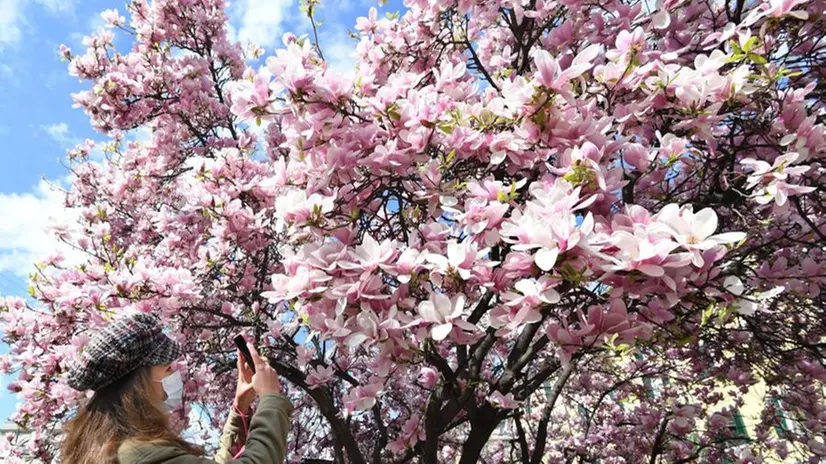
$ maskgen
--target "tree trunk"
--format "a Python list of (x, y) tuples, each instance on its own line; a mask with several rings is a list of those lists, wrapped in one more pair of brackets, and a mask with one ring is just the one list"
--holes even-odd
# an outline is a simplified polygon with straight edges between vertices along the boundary
[(546, 404), (538, 428), (534, 451), (531, 460), (531, 464), (540, 464), (544, 454), (547, 438), (547, 432), (551, 414), (556, 402), (573, 370), (574, 366), (574, 361), (572, 360), (560, 375), (555, 384), (548, 398), (546, 398)]
[(366, 464), (366, 461), (348, 427), (338, 415), (338, 410), (335, 406), (333, 398), (327, 390), (321, 388), (309, 389), (305, 381), (304, 375), (294, 367), (281, 363), (276, 360), (270, 359), (270, 364), (275, 368), (277, 372), (289, 381), (303, 390), (313, 398), (320, 411), (328, 421), (332, 430), (335, 443), (334, 448), (337, 460), (341, 458), (340, 451), (343, 446), (350, 464)]
[(313, 389), (308, 392), (315, 400), (320, 410), (330, 424), (336, 443), (344, 448), (351, 464), (365, 464), (367, 463), (349, 429), (338, 415), (332, 400), (323, 389)]
[(472, 427), (469, 435), (462, 448), (462, 455), (460, 460), (460, 464), (475, 464), (480, 462), (480, 456), (492, 433), (496, 428), (501, 420), (496, 413), (496, 409), (488, 405), (484, 405), (477, 413), (477, 417), (472, 422)]

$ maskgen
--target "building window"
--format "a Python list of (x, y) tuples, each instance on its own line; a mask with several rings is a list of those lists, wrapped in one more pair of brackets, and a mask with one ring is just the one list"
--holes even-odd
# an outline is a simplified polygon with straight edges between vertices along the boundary
[(790, 424), (782, 407), (779, 398), (774, 397), (771, 402), (775, 409), (778, 420), (779, 425), (775, 427), (775, 431), (779, 438), (785, 437), (791, 430)]
[[(734, 411), (732, 424), (728, 427), (731, 433), (736, 438), (728, 441), (734, 447), (747, 443), (748, 437), (748, 432), (742, 416), (739, 411)], [(723, 464), (735, 464), (729, 459), (727, 458), (723, 460)]]

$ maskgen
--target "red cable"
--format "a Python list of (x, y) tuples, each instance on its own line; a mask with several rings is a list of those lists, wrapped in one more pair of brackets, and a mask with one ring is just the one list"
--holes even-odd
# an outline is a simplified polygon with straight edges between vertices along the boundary
[[(233, 404), (233, 408), (239, 415), (242, 421), (243, 429), (243, 435), (245, 443), (248, 435), (248, 428), (246, 419), (246, 415), (239, 410), (235, 404)], [(245, 444), (240, 449), (233, 457), (233, 459), (237, 459), (245, 450)]]

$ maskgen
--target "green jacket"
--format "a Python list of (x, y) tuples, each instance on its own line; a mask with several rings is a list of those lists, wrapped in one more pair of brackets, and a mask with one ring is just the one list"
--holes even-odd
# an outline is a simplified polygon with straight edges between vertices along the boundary
[(286, 443), (293, 407), (286, 397), (274, 394), (267, 394), (262, 397), (250, 424), (244, 452), (236, 459), (232, 459), (229, 450), (242, 432), (241, 416), (232, 411), (224, 428), (220, 441), (220, 448), (214, 460), (192, 455), (174, 445), (163, 442), (140, 442), (133, 440), (127, 440), (118, 449), (119, 464), (202, 464), (215, 463), (238, 464), (277, 464), (283, 462), (286, 454)]

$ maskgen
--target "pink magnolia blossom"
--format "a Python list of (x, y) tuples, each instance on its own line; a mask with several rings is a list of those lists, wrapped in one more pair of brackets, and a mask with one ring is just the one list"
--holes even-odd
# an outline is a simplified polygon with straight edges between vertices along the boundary
[[(725, 6), (695, 2), (513, 2), (408, 0), (397, 15), (378, 7), (357, 13), (351, 69), (346, 69), (323, 24), (317, 37), (286, 32), (273, 51), (254, 43), (245, 49), (231, 35), (232, 7), (222, 0), (134, 0), (123, 17), (113, 10), (103, 13), (108, 26), (84, 39), (81, 52), (59, 51), (81, 88), (71, 98), (103, 140), (82, 142), (67, 153), (71, 173), (62, 215), (52, 229), (66, 249), (52, 250), (33, 268), (28, 298), (0, 298), (0, 331), (9, 349), (0, 364), (20, 402), (11, 420), (32, 433), (0, 441), (0, 462), (57, 462), (61, 422), (89, 398), (66, 385), (66, 372), (93, 332), (127, 310), (155, 313), (187, 350), (179, 366), (186, 370), (186, 403), (174, 421), (186, 429), (195, 400), (204, 411), (220, 411), (233, 400), (227, 333), (246, 332), (283, 378), (283, 393), (294, 404), (288, 458), (339, 456), (347, 462), (507, 462), (519, 453), (506, 434), (513, 432), (530, 455), (552, 462), (755, 461), (777, 455), (781, 460), (819, 462), (826, 421), (824, 353), (813, 348), (826, 337), (823, 167), (826, 145), (822, 98), (824, 0), (758, 1)], [(754, 433), (747, 448), (727, 439), (728, 420), (756, 384), (772, 402), (753, 405)], [(780, 413), (796, 419), (792, 433), (775, 434)], [(203, 428), (204, 444), (224, 418), (212, 413)]]
[(732, 232), (714, 235), (718, 225), (717, 215), (712, 209), (708, 208), (702, 210), (695, 214), (692, 209), (685, 207), (681, 209), (672, 204), (665, 207), (656, 215), (659, 221), (671, 228), (670, 234), (679, 245), (692, 254), (692, 265), (701, 266), (705, 263), (700, 252), (722, 244), (736, 243), (747, 236), (741, 232)]
[(391, 241), (385, 240), (380, 243), (369, 235), (365, 235), (362, 244), (357, 246), (351, 256), (354, 262), (342, 261), (342, 267), (354, 269), (362, 269), (369, 272), (373, 270), (377, 267), (385, 264), (391, 260), (395, 254), (395, 243)]
[(249, 78), (250, 80), (238, 81), (232, 91), (233, 104), (232, 111), (240, 117), (246, 119), (253, 121), (259, 120), (263, 117), (268, 117), (278, 111), (277, 101), (275, 96), (278, 89), (273, 89), (271, 85), (271, 76), (266, 72), (259, 72)]
[(772, 17), (778, 18), (787, 15), (800, 20), (804, 20), (808, 19), (809, 15), (805, 10), (794, 10), (794, 8), (806, 2), (803, 0), (770, 0), (765, 4), (763, 5), (766, 14)]
[(109, 27), (119, 26), (125, 23), (125, 18), (121, 15), (120, 15), (116, 9), (111, 9), (101, 12), (100, 17), (106, 22)]
[(446, 275), (455, 274), (461, 279), (466, 280), (471, 277), (474, 266), (482, 265), (489, 266), (495, 265), (495, 263), (489, 262), (485, 262), (486, 249), (479, 249), (478, 245), (474, 242), (467, 240), (463, 242), (450, 241), (447, 245), (447, 251), (446, 255), (431, 253), (427, 255), (426, 260), (432, 264), (432, 274), (439, 282)]
[(789, 196), (804, 194), (814, 191), (816, 187), (810, 187), (791, 184), (787, 182), (790, 176), (799, 176), (809, 171), (810, 166), (801, 165), (790, 166), (800, 158), (798, 153), (790, 153), (776, 158), (772, 165), (764, 161), (751, 158), (743, 159), (740, 164), (753, 168), (747, 181), (746, 188), (755, 189), (755, 200), (762, 205), (773, 201), (779, 206), (784, 206)]
[(296, 274), (291, 276), (283, 275), (272, 275), (272, 291), (262, 292), (261, 296), (268, 299), (272, 302), (278, 302), (286, 300), (291, 300), (306, 292), (313, 293), (318, 293), (327, 289), (326, 283), (332, 279), (324, 272), (317, 270), (312, 270), (305, 267), (302, 267), (297, 270)]
[(420, 372), (419, 379), (419, 383), (425, 388), (431, 389), (435, 387), (439, 379), (438, 374), (435, 369), (429, 368), (422, 368)]
[(327, 383), (334, 377), (334, 371), (331, 367), (327, 366), (317, 366), (311, 370), (307, 378), (307, 381), (309, 385), (317, 387)]
[(519, 406), (521, 402), (515, 400), (513, 394), (513, 393), (502, 394), (500, 391), (494, 391), (487, 399), (495, 406), (502, 409), (515, 409)]
[(372, 383), (365, 386), (354, 388), (344, 399), (344, 403), (347, 413), (350, 414), (357, 411), (363, 411), (368, 410), (376, 404), (377, 396), (381, 394), (383, 389), (382, 385), (378, 383)]
[(395, 264), (381, 264), (382, 268), (395, 275), (399, 282), (404, 284), (410, 282), (412, 275), (420, 270), (424, 269), (428, 254), (426, 251), (422, 251), (412, 248), (407, 248), (398, 256)]
[(556, 59), (547, 52), (543, 50), (538, 51), (534, 57), (537, 70), (536, 80), (543, 86), (548, 89), (556, 91), (561, 91), (569, 81), (579, 76), (593, 66), (592, 62), (599, 53), (601, 48), (597, 45), (590, 45), (576, 56), (570, 66), (562, 72)]
[(615, 60), (629, 55), (635, 55), (646, 48), (644, 30), (638, 26), (633, 31), (623, 30), (616, 35), (615, 45), (616, 49), (608, 51), (606, 55), (609, 60)]
[(454, 326), (464, 330), (472, 331), (477, 330), (475, 326), (462, 319), (465, 303), (465, 296), (461, 294), (457, 294), (451, 298), (439, 293), (432, 293), (429, 299), (421, 302), (418, 307), (419, 315), (424, 322), (433, 324), (430, 330), (431, 337), (437, 341), (443, 341), (453, 330)]
[(502, 297), (505, 300), (507, 305), (512, 306), (526, 305), (534, 307), (543, 304), (552, 304), (558, 302), (560, 298), (559, 293), (550, 286), (555, 284), (552, 280), (544, 276), (538, 281), (524, 279), (519, 281), (514, 284), (514, 289), (520, 293), (505, 292)]

